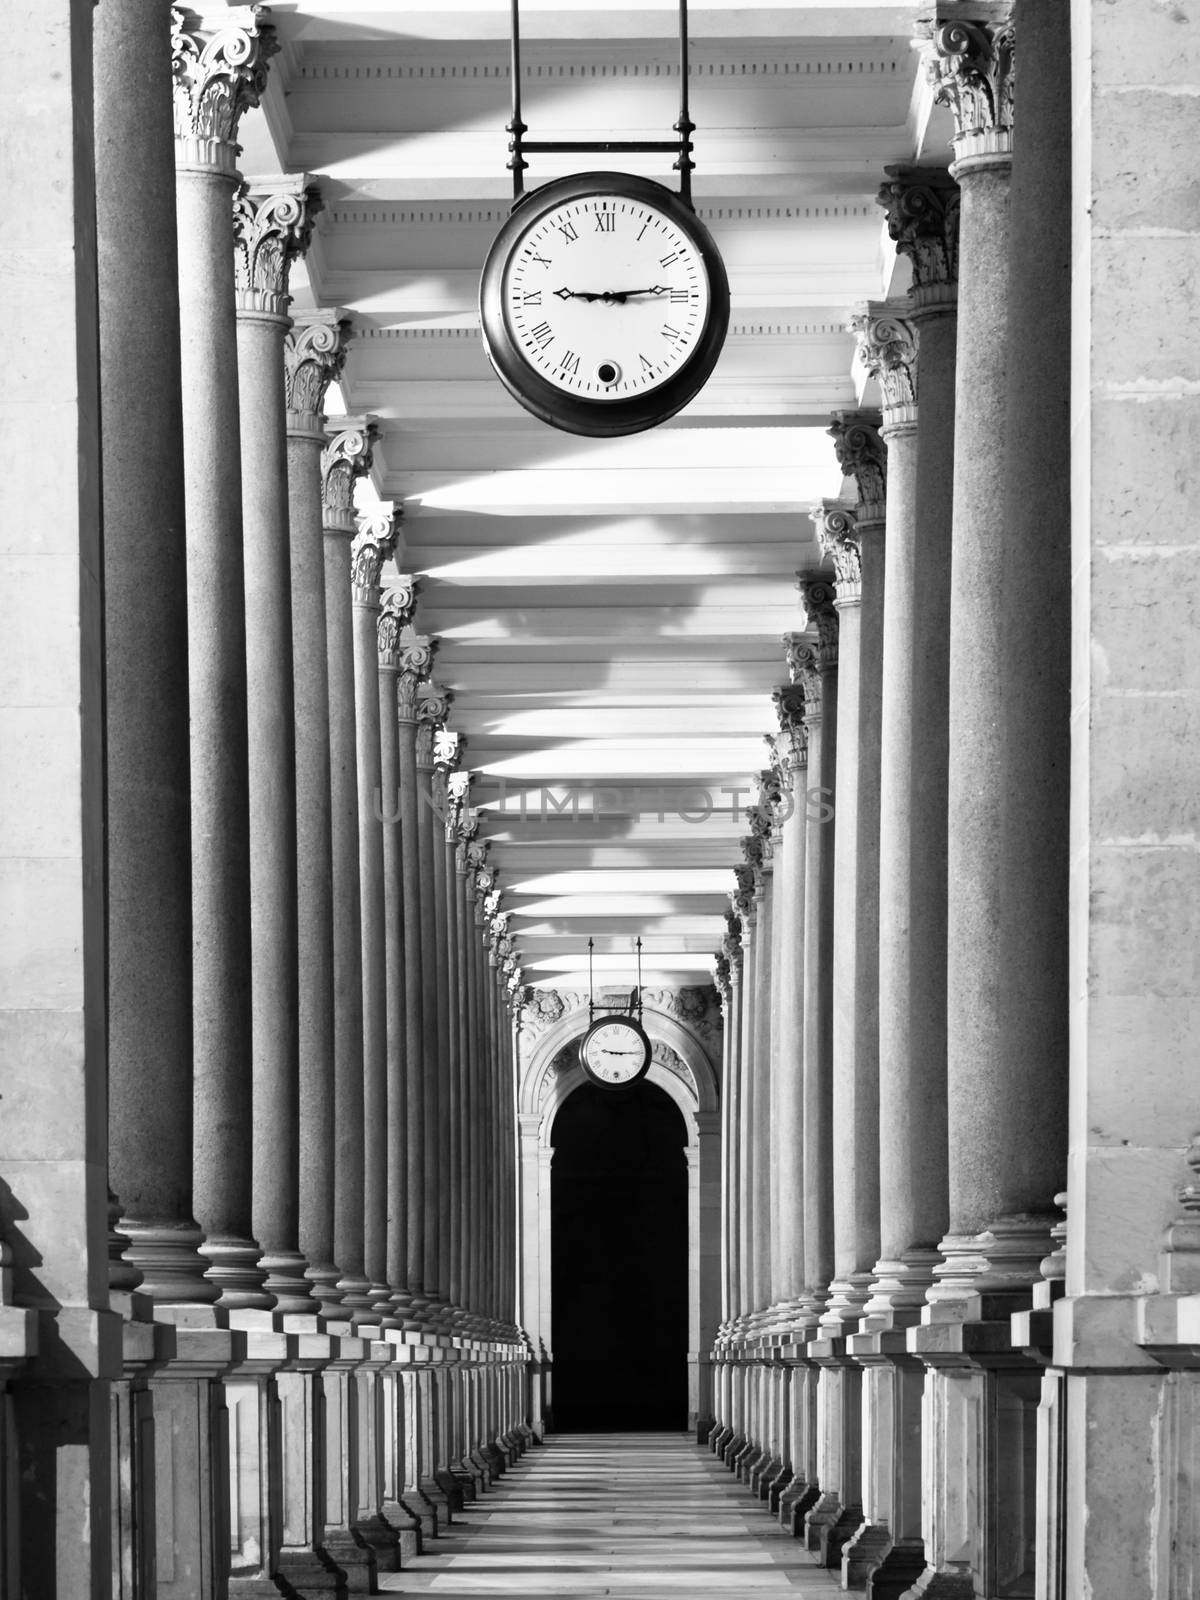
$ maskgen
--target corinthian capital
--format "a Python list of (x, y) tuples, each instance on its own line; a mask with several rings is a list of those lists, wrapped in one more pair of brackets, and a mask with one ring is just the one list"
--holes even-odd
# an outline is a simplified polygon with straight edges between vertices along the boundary
[(887, 449), (879, 430), (879, 415), (873, 412), (836, 413), (828, 430), (843, 474), (854, 479), (858, 493), (857, 520), (862, 522), (883, 520), (886, 512), (886, 475)]
[[(800, 594), (806, 628), (817, 630), (817, 662), (821, 671), (837, 664), (839, 620), (836, 608), (837, 591), (824, 572), (797, 573), (797, 588)], [(798, 656), (794, 652), (808, 643), (798, 635), (787, 635), (784, 642), (788, 644), (788, 662), (793, 682), (798, 681), (796, 676)]]
[(203, 14), (181, 7), (171, 8), (171, 44), (177, 165), (185, 167), (206, 167), (232, 176), (236, 169), (238, 123), (243, 112), (257, 106), (266, 83), (268, 59), (279, 50), (273, 29), (261, 21), (268, 8), (253, 4)]
[(417, 760), (419, 765), (432, 770), (435, 764), (435, 735), (442, 730), (449, 715), (453, 697), (451, 693), (427, 678), (421, 685), (416, 703), (417, 739)]
[(1014, 31), (1008, 5), (968, 0), (938, 0), (935, 19), (918, 24), (918, 35), (926, 40), (925, 67), (937, 99), (948, 106), (954, 117), (956, 167), (965, 163), (990, 162), (1011, 157), (1014, 96)]
[(879, 384), (883, 399), (883, 418), (885, 433), (898, 427), (915, 424), (917, 415), (918, 343), (916, 325), (886, 304), (869, 301), (865, 307), (853, 315), (848, 326), (855, 337), (858, 360)]
[(354, 481), (368, 471), (372, 462), (372, 448), (378, 437), (378, 428), (374, 417), (339, 417), (327, 430), (328, 442), (321, 456), (323, 523), (326, 531), (342, 533), (352, 538), (357, 532), (353, 499)]
[(835, 574), (836, 604), (843, 605), (861, 601), (861, 544), (856, 515), (838, 501), (824, 501), (810, 512), (816, 529), (819, 544), (824, 554), (833, 562)]
[(321, 413), (327, 388), (340, 374), (344, 365), (351, 324), (339, 311), (329, 310), (308, 312), (296, 316), (284, 339), (284, 368), (288, 434), (325, 441), (325, 420)]
[(374, 609), (380, 605), (380, 582), (383, 563), (393, 555), (402, 510), (391, 502), (381, 502), (358, 515), (357, 520), (359, 530), (351, 545), (351, 580), (354, 603)]
[(383, 593), (377, 627), (377, 637), (380, 667), (398, 671), (398, 659), (402, 629), (411, 625), (419, 583), (413, 575), (401, 574), (398, 582), (394, 583)]
[(270, 180), (255, 180), (240, 186), (233, 200), (236, 300), (238, 313), (260, 313), (283, 319), (287, 315), (290, 264), (308, 249), (315, 217), (323, 206), (319, 191), (307, 173)]
[(420, 686), (432, 670), (436, 641), (427, 637), (416, 636), (402, 644), (397, 644), (395, 655), (397, 673), (397, 716), (402, 723), (417, 723)]
[(912, 302), (915, 309), (956, 302), (957, 288), (960, 201), (959, 184), (945, 169), (897, 166), (885, 167), (887, 178), (877, 193), (877, 201), (885, 210), (888, 230), (899, 254), (909, 257), (912, 269)]
[(774, 743), (786, 774), (790, 775), (807, 762), (808, 735), (804, 723), (806, 708), (806, 693), (803, 685), (794, 681), (774, 689), (772, 697), (779, 723), (780, 732)]

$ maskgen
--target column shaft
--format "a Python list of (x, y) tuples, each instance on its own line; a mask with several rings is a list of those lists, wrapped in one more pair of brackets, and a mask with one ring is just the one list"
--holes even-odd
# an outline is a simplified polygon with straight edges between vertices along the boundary
[[(104, 545), (105, 712), (110, 1183), (126, 1213), (133, 1271), (116, 1268), (113, 1287), (131, 1287), (138, 1271), (151, 1298), (212, 1300), (192, 1211), (192, 992), (188, 650), (179, 301), (168, 16), (153, 0), (131, 0), (96, 13), (94, 34), (97, 264)], [(153, 1255), (144, 1256), (139, 1244), (146, 1232)], [(158, 1238), (173, 1241), (167, 1261)]]
[(782, 731), (779, 740), (786, 783), (782, 796), (783, 818), (774, 870), (776, 924), (778, 1005), (773, 1054), (772, 1097), (773, 1168), (777, 1171), (773, 1274), (775, 1299), (795, 1303), (804, 1291), (804, 1099), (803, 1056), (804, 1012), (805, 798), (807, 751), (802, 724), (803, 698), (795, 688), (776, 692)]

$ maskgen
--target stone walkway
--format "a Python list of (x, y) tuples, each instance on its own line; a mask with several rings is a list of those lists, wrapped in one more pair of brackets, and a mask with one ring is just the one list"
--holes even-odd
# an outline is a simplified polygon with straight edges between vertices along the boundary
[(623, 1600), (694, 1596), (709, 1600), (755, 1600), (781, 1594), (824, 1600), (842, 1592), (830, 1573), (823, 1572), (713, 1456), (680, 1434), (578, 1434), (557, 1436), (527, 1454), (401, 1572), (380, 1576), (382, 1592), (461, 1600), (508, 1594), (551, 1600), (561, 1597), (613, 1595)]

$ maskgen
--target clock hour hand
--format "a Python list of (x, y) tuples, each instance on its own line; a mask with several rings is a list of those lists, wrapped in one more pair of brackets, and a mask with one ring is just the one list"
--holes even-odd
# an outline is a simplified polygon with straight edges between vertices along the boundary
[(584, 292), (574, 291), (564, 287), (553, 292), (560, 299), (579, 298), (589, 302), (601, 301), (607, 303), (624, 304), (629, 297), (639, 295), (662, 295), (668, 291), (664, 286), (657, 286), (621, 291)]

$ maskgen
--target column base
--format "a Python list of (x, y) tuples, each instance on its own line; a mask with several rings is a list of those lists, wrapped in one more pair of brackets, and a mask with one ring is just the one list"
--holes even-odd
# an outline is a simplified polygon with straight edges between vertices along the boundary
[(450, 1513), (460, 1513), (464, 1510), (465, 1498), (463, 1485), (455, 1475), (447, 1468), (438, 1468), (433, 1475), (434, 1481), (445, 1496)]
[(777, 1516), (781, 1526), (795, 1538), (803, 1538), (805, 1534), (805, 1519), (820, 1498), (820, 1490), (816, 1484), (808, 1484), (794, 1480), (781, 1495)]
[(422, 1553), (423, 1546), (421, 1520), (401, 1501), (386, 1498), (381, 1505), (381, 1513), (395, 1533), (401, 1565)]
[[(282, 1595), (288, 1600), (310, 1600), (310, 1596), (323, 1600), (344, 1600), (348, 1593), (345, 1572), (318, 1550), (285, 1552), (280, 1556), (276, 1572), (271, 1580), (275, 1586), (272, 1592), (277, 1596)], [(236, 1588), (232, 1579), (229, 1591), (231, 1596), (247, 1592)]]
[(927, 1565), (914, 1584), (903, 1593), (903, 1600), (976, 1600), (976, 1590), (971, 1571), (960, 1568), (953, 1570), (945, 1569), (939, 1570)]
[(380, 1573), (400, 1570), (400, 1558), (399, 1537), (397, 1531), (388, 1520), (377, 1512), (370, 1516), (354, 1522), (352, 1528), (355, 1539), (369, 1547), (374, 1554), (377, 1569)]
[(868, 1574), (866, 1581), (866, 1594), (869, 1600), (900, 1600), (920, 1578), (926, 1567), (923, 1540), (917, 1539), (909, 1541), (893, 1541), (879, 1565)]
[(885, 1527), (863, 1520), (843, 1545), (840, 1564), (842, 1588), (859, 1588), (865, 1586), (869, 1577), (881, 1563), (892, 1544), (891, 1532)]
[(794, 1474), (790, 1463), (782, 1463), (777, 1473), (766, 1483), (764, 1496), (771, 1514), (777, 1516), (782, 1496), (787, 1487), (793, 1480)]
[(357, 1540), (352, 1533), (337, 1531), (323, 1538), (317, 1552), (323, 1559), (341, 1570), (344, 1575), (346, 1594), (371, 1594), (378, 1593), (376, 1557), (370, 1546)]

